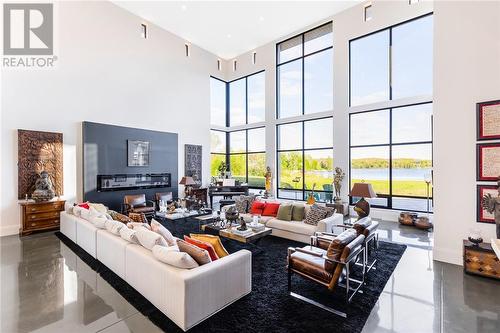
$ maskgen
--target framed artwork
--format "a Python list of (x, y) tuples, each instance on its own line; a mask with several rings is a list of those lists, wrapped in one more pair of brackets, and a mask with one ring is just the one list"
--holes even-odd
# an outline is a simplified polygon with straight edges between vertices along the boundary
[(500, 139), (500, 100), (495, 100), (497, 101), (492, 101), (477, 103), (476, 110), (477, 108), (477, 140), (491, 140)]
[(128, 161), (127, 165), (130, 167), (138, 167), (149, 166), (150, 154), (150, 143), (147, 141), (131, 140), (127, 140), (127, 155)]
[(497, 181), (500, 176), (500, 143), (478, 143), (477, 146), (477, 181)]
[(494, 214), (489, 212), (482, 207), (482, 199), (485, 195), (490, 194), (494, 197), (498, 196), (498, 186), (494, 185), (477, 185), (477, 222), (484, 223), (495, 223)]
[(202, 145), (197, 145), (185, 144), (185, 176), (191, 176), (198, 186), (202, 184)]

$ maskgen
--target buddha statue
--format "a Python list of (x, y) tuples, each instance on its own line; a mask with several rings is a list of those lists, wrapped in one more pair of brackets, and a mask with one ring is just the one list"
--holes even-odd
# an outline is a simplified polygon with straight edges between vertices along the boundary
[(48, 201), (55, 197), (55, 192), (53, 188), (52, 182), (47, 171), (42, 171), (39, 175), (34, 185), (34, 190), (31, 196), (35, 201)]

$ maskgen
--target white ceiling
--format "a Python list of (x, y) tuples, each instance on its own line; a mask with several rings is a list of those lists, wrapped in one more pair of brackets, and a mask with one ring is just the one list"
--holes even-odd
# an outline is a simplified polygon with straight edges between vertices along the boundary
[(229, 59), (251, 50), (322, 20), (343, 10), (362, 2), (357, 0), (347, 1), (111, 1), (117, 5), (185, 39), (190, 42), (207, 50), (224, 59)]

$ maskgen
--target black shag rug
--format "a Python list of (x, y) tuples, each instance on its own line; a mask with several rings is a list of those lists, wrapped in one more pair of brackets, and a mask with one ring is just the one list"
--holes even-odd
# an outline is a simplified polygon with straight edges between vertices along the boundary
[[(362, 288), (363, 292), (356, 294), (347, 308), (344, 302), (344, 289), (340, 288), (331, 293), (322, 286), (293, 275), (292, 284), (292, 291), (347, 313), (346, 319), (304, 302), (289, 295), (287, 289), (287, 272), (285, 267), (288, 247), (301, 247), (305, 244), (277, 237), (269, 236), (261, 239), (257, 246), (242, 243), (222, 238), (225, 248), (232, 253), (244, 248), (252, 251), (252, 292), (189, 330), (191, 332), (309, 332), (317, 331), (334, 332), (360, 332), (384, 287), (404, 252), (407, 246), (381, 241), (376, 255), (378, 259), (376, 270), (367, 274), (366, 285)], [(140, 312), (166, 333), (183, 331), (139, 293), (109, 269), (91, 256), (61, 233), (57, 231), (56, 235), (73, 251), (115, 289)], [(175, 226), (167, 226), (179, 237), (185, 234), (198, 231), (198, 221), (188, 219), (184, 221), (177, 221)]]

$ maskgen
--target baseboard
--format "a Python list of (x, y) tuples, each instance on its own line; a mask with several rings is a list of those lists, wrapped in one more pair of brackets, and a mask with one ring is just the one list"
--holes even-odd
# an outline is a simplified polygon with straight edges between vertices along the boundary
[(457, 251), (448, 249), (439, 248), (434, 245), (433, 254), (433, 259), (439, 261), (456, 265), (463, 266), (463, 259), (462, 254), (461, 252), (457, 253)]
[(19, 225), (9, 225), (7, 226), (0, 226), (0, 237), (5, 236), (15, 235), (19, 234)]

